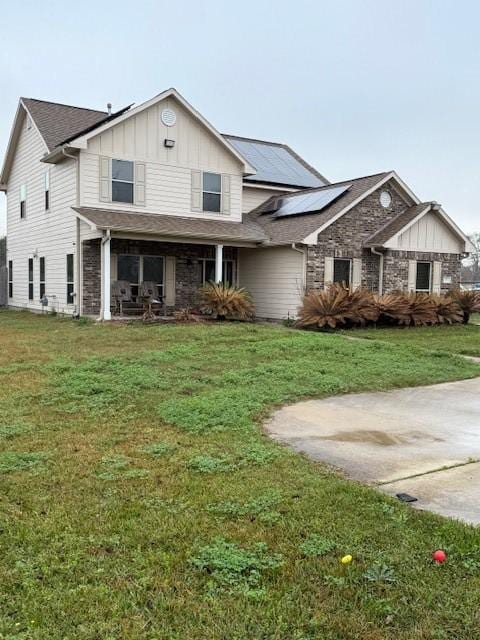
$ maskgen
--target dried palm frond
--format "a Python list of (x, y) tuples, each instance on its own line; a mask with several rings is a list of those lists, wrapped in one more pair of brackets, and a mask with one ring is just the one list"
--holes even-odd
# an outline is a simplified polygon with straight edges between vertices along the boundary
[(468, 324), (471, 314), (480, 312), (480, 291), (470, 290), (455, 289), (450, 291), (449, 295), (454, 299), (460, 307), (463, 313), (463, 324)]
[(178, 310), (174, 312), (174, 317), (177, 322), (201, 322), (202, 318), (198, 312), (195, 312), (191, 307), (187, 307)]
[(298, 316), (296, 325), (305, 328), (322, 328), (326, 327), (335, 328), (341, 325), (345, 325), (347, 321), (352, 319), (351, 303), (348, 290), (340, 284), (334, 284), (323, 290), (312, 290), (305, 294)]
[(410, 320), (409, 324), (416, 326), (432, 325), (438, 323), (438, 317), (436, 311), (436, 305), (431, 295), (427, 293), (412, 292), (407, 295), (410, 307), (409, 310)]
[(381, 321), (385, 321), (388, 323), (393, 323), (405, 325), (410, 324), (410, 304), (407, 295), (402, 292), (397, 291), (381, 295), (375, 295), (374, 299), (379, 312), (379, 317)]
[(435, 309), (439, 323), (451, 324), (463, 322), (463, 312), (457, 301), (456, 301), (448, 295), (432, 295), (432, 299), (435, 305)]
[(250, 296), (247, 291), (243, 288), (217, 283), (209, 283), (201, 289), (201, 305), (204, 312), (215, 315), (218, 319), (233, 318), (231, 319), (249, 320), (254, 317), (254, 306)]
[(350, 320), (355, 324), (359, 324), (363, 326), (368, 323), (372, 323), (377, 322), (380, 312), (375, 300), (374, 294), (367, 290), (358, 288), (356, 290), (349, 292), (350, 316)]

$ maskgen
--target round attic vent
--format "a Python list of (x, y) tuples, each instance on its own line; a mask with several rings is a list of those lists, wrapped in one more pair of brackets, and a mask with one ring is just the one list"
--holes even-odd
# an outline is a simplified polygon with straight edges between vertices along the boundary
[(382, 207), (387, 208), (391, 205), (392, 198), (391, 197), (390, 193), (387, 191), (382, 191), (380, 195), (380, 203)]
[(176, 115), (175, 113), (172, 109), (166, 108), (161, 112), (161, 120), (163, 124), (169, 127), (175, 125), (176, 121)]

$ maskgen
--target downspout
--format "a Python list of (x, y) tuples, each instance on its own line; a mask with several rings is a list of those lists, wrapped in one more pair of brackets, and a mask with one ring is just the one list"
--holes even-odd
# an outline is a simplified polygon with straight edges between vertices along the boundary
[(112, 230), (108, 229), (103, 232), (103, 236), (101, 240), (101, 304), (99, 322), (104, 320), (105, 293), (105, 285), (110, 286), (110, 283), (105, 283), (104, 272), (105, 267), (104, 250), (104, 245), (111, 240), (111, 231)]
[(379, 295), (383, 295), (383, 287), (384, 265), (384, 254), (381, 252), (377, 251), (374, 247), (370, 247), (371, 253), (375, 255), (379, 256), (379, 282), (378, 291)]
[[(75, 245), (76, 249), (75, 254), (75, 304), (74, 317), (79, 317), (81, 313), (81, 250), (80, 227), (80, 221), (78, 217), (76, 217), (76, 236)], [(80, 203), (80, 165), (78, 156), (70, 154), (62, 146), (62, 154), (66, 157), (74, 160), (76, 164), (76, 207), (79, 207)]]
[(302, 268), (303, 281), (302, 282), (302, 287), (301, 296), (305, 295), (306, 291), (306, 272), (307, 258), (306, 251), (308, 251), (304, 248), (297, 248), (296, 243), (292, 243), (291, 248), (295, 251), (302, 254), (303, 259)]

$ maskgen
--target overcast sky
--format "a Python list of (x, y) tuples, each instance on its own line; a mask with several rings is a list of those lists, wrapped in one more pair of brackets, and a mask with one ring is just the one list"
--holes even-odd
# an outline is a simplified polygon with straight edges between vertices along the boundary
[[(466, 232), (480, 230), (478, 195), (480, 178), (480, 2), (473, 0), (335, 0), (217, 1), (145, 0), (106, 2), (53, 0), (9, 2), (0, 0), (3, 30), (0, 45), (0, 148), (4, 153), (19, 95), (102, 109), (110, 100), (116, 109), (132, 102), (140, 103), (172, 85), (220, 131), (287, 143), (333, 182), (394, 168), (422, 200), (438, 200)], [(5, 198), (0, 193), (0, 231), (4, 230)]]

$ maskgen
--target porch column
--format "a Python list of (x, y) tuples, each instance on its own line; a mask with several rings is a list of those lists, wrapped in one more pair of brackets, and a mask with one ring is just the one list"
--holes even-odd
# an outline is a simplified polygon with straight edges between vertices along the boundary
[(216, 245), (215, 269), (215, 282), (220, 284), (223, 280), (223, 245)]
[(102, 280), (103, 302), (103, 320), (111, 320), (111, 312), (110, 308), (111, 302), (111, 281), (110, 283), (111, 275), (111, 240), (110, 233), (108, 232), (102, 240), (102, 245), (103, 249), (102, 256), (103, 261), (102, 266)]

